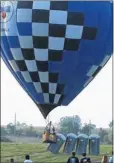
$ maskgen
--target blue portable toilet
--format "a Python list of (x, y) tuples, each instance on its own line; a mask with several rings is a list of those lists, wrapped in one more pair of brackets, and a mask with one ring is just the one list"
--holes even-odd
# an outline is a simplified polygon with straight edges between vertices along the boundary
[(57, 134), (56, 137), (57, 142), (55, 144), (51, 143), (48, 147), (47, 150), (55, 154), (58, 153), (60, 149), (66, 140), (65, 136), (62, 134)]
[(97, 135), (90, 135), (89, 138), (89, 154), (94, 155), (99, 155), (100, 151), (100, 137)]
[(88, 136), (85, 134), (80, 134), (77, 138), (76, 152), (76, 153), (81, 155), (82, 153), (86, 153), (88, 142)]
[(72, 152), (75, 148), (76, 143), (77, 139), (77, 136), (73, 133), (71, 133), (67, 135), (66, 140), (63, 151), (64, 153), (68, 153), (68, 154)]

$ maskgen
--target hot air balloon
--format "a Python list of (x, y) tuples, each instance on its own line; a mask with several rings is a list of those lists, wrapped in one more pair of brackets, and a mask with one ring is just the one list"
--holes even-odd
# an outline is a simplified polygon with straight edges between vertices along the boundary
[(112, 55), (112, 21), (113, 5), (111, 1), (48, 1), (7, 1), (3, 3), (1, 12), (4, 12), (6, 16), (1, 18), (2, 29), (1, 36), (1, 46), (2, 52), (1, 54), (3, 59), (16, 79), (39, 108), (44, 118), (55, 108), (62, 105), (67, 105), (90, 83), (105, 65)]

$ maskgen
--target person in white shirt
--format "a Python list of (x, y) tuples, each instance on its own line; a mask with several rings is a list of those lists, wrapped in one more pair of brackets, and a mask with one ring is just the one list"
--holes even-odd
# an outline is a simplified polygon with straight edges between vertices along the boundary
[(29, 155), (27, 155), (26, 154), (24, 163), (33, 163), (32, 160), (31, 160)]
[(113, 163), (114, 161), (114, 153), (112, 151), (112, 155), (109, 159), (109, 163)]

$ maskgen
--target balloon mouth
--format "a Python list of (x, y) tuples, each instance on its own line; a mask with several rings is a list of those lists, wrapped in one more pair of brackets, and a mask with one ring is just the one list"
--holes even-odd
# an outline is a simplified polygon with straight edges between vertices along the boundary
[(41, 112), (44, 118), (46, 119), (49, 113), (55, 108), (61, 105), (55, 104), (37, 104), (37, 105)]

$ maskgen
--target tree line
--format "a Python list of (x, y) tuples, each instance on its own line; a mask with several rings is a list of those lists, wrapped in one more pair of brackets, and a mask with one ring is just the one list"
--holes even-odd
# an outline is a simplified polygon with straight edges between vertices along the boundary
[[(56, 128), (57, 132), (64, 134), (65, 136), (69, 133), (73, 133), (77, 135), (81, 134), (82, 133), (88, 135), (88, 136), (92, 134), (96, 134), (100, 136), (101, 143), (110, 144), (112, 144), (112, 130), (113, 122), (112, 120), (109, 124), (109, 128), (105, 129), (106, 128), (96, 128), (96, 125), (91, 123), (87, 123), (83, 124), (81, 122), (81, 118), (77, 115), (73, 116), (62, 117), (59, 122), (59, 123), (56, 124)], [(18, 122), (17, 121), (16, 126), (12, 123), (10, 123), (6, 126), (1, 126), (1, 136), (13, 135), (18, 136), (36, 137), (42, 138), (42, 135), (44, 131), (44, 127), (35, 127), (31, 125), (27, 125), (26, 123), (22, 123)]]

